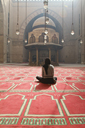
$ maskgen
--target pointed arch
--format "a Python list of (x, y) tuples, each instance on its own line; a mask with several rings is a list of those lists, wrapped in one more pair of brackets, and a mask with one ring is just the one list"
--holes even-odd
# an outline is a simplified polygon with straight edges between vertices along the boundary
[[(23, 39), (24, 37), (25, 31), (26, 33), (26, 28), (30, 31), (28, 32), (32, 31), (33, 27), (32, 27), (34, 22), (36, 22), (34, 21), (40, 17), (43, 17), (44, 15), (43, 8), (42, 8), (40, 9), (39, 9), (35, 11), (29, 15), (28, 16), (22, 23), (20, 27), (20, 38)], [(58, 30), (61, 36), (62, 30), (62, 18), (55, 12), (50, 9), (49, 8), (49, 13), (48, 14), (49, 18), (53, 21), (56, 27), (56, 32)], [(26, 26), (25, 22), (26, 22), (26, 19), (27, 21), (28, 25)]]

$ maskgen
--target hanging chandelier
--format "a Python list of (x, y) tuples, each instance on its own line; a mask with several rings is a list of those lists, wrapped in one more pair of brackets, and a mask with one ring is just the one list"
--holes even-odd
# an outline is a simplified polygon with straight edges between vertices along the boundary
[(9, 17), (8, 29), (8, 35), (7, 42), (10, 43), (10, 37), (9, 39), (10, 31), (10, 0), (9, 1), (9, 14), (8, 19)]
[[(26, 25), (25, 25), (27, 27), (27, 0), (26, 0), (26, 14), (25, 17), (26, 17)], [(24, 42), (27, 43), (27, 38), (25, 37), (25, 41)], [(25, 35), (26, 36), (26, 35)]]
[(64, 43), (64, 39), (63, 38), (61, 42)]
[(19, 29), (19, 0), (17, 0), (17, 24), (16, 35), (19, 35), (20, 34)]
[(81, 45), (83, 42), (81, 38), (80, 43)]
[(44, 9), (47, 9), (48, 7), (48, 0), (45, 0), (44, 3)]
[(44, 35), (44, 39), (46, 40), (47, 39), (47, 35)]
[(83, 43), (82, 36), (82, 0), (81, 1), (81, 34), (80, 43), (82, 44)]
[(10, 40), (8, 36), (7, 42), (10, 43)]
[(72, 3), (72, 24), (71, 31), (71, 35), (74, 35), (75, 34), (74, 29), (73, 18), (73, 0)]
[(44, 33), (47, 34), (48, 34), (48, 30), (46, 28)]
[(49, 24), (49, 19), (50, 18), (46, 17), (46, 24)]
[[(16, 35), (19, 35), (20, 33), (18, 28), (16, 30)], [(18, 25), (16, 26), (18, 27)]]
[(20, 33), (18, 28), (16, 31), (16, 35), (19, 35)]
[(47, 42), (47, 37), (48, 31), (46, 27), (47, 24), (49, 24), (49, 18), (47, 17), (48, 9), (48, 0), (45, 0), (44, 3), (45, 15), (45, 24), (44, 37), (44, 44), (48, 43)]
[(63, 0), (62, 2), (62, 38), (61, 42), (64, 43), (64, 36), (63, 31), (64, 27), (63, 16), (63, 11), (64, 13), (63, 6)]
[(27, 39), (25, 39), (25, 43), (27, 43)]
[(71, 32), (71, 35), (74, 35), (75, 34), (73, 29)]

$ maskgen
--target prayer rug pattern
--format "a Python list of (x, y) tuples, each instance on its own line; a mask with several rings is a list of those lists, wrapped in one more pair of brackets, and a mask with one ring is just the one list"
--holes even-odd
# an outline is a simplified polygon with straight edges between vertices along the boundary
[(84, 128), (85, 126), (85, 67), (55, 67), (55, 75), (58, 79), (57, 78), (57, 83), (53, 85), (39, 83), (36, 79), (36, 75), (41, 75), (41, 67), (20, 66), (8, 65), (0, 65), (0, 128), (52, 128)]

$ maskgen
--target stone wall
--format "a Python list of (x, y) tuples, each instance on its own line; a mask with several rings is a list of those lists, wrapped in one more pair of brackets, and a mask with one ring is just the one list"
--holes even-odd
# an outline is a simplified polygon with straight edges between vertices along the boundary
[(23, 53), (22, 55), (23, 51), (22, 53), (23, 49), (23, 42), (21, 41), (13, 41), (12, 44), (12, 48), (11, 46), (12, 51), (12, 55), (11, 53), (12, 58), (12, 62), (15, 63), (19, 63), (23, 62)]
[[(44, 17), (43, 5), (43, 1), (28, 1), (27, 8), (27, 17), (26, 17), (25, 12), (26, 6), (25, 2), (19, 2), (19, 26), (20, 34), (18, 37), (16, 34), (17, 16), (17, 3), (10, 0), (10, 33), (9, 33), (11, 41), (10, 44), (7, 45), (8, 28), (8, 24), (9, 0), (1, 0), (2, 2), (2, 6), (0, 1), (0, 5), (0, 62), (7, 62), (7, 52), (9, 52), (9, 62), (27, 62), (28, 60), (28, 50), (24, 48), (25, 44), (24, 42), (25, 36), (26, 26), (28, 31), (28, 36), (30, 32), (30, 34), (34, 31), (36, 31), (36, 36), (39, 37), (40, 33), (39, 34), (37, 30), (40, 29), (41, 31), (41, 26), (39, 29), (39, 26), (32, 26), (35, 21), (38, 20), (38, 23), (37, 25), (41, 25), (41, 21), (40, 21), (37, 19), (41, 19), (39, 18)], [(85, 0), (82, 0), (83, 4), (82, 9), (82, 34), (83, 44), (80, 45), (79, 41), (81, 34), (81, 5), (80, 0), (76, 0), (78, 1), (74, 1), (74, 7), (73, 18), (75, 35), (73, 36), (71, 36), (71, 32), (72, 18), (72, 1), (66, 2), (68, 1), (64, 1), (64, 14), (63, 18), (64, 24), (63, 29), (64, 39), (65, 41), (63, 45), (63, 49), (59, 52), (59, 60), (60, 62), (71, 63), (85, 63), (85, 10), (84, 6), (85, 4)], [(50, 19), (52, 20), (51, 25), (54, 29), (54, 30), (60, 34), (58, 30), (59, 30), (59, 25), (61, 26), (60, 30), (62, 35), (62, 2), (53, 1), (49, 1), (49, 6), (48, 11)], [(49, 37), (54, 33), (51, 30)], [(27, 27), (26, 24), (26, 20), (27, 18)], [(33, 29), (33, 27), (36, 27), (36, 29)], [(3, 5), (3, 10), (2, 8)], [(44, 21), (43, 24), (44, 26)], [(75, 17), (76, 15), (76, 19)]]

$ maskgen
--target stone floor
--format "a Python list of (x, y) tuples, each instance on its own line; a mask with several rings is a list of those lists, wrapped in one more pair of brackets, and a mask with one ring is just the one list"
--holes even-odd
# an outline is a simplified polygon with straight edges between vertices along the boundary
[[(85, 67), (85, 64), (67, 64), (61, 63), (60, 62), (59, 67)], [(0, 63), (0, 65), (6, 66), (4, 65), (8, 66), (13, 65), (14, 66), (18, 66), (16, 65), (21, 66), (29, 66), (29, 64), (27, 63)]]

